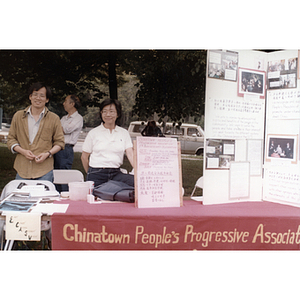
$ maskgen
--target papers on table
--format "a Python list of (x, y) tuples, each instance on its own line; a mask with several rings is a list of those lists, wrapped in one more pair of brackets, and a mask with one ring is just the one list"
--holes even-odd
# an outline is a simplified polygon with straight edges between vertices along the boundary
[(69, 205), (70, 204), (63, 204), (45, 203), (38, 203), (37, 205), (32, 208), (31, 213), (39, 213), (44, 214), (51, 215), (54, 213), (65, 213)]

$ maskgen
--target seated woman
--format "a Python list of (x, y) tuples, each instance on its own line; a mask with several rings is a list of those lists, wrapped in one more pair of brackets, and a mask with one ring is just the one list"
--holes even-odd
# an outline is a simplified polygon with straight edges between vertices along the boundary
[(87, 175), (86, 181), (93, 181), (95, 187), (110, 180), (122, 181), (133, 187), (134, 185), (134, 176), (130, 174), (125, 174), (121, 172), (120, 167), (123, 163), (124, 153), (126, 153), (128, 159), (133, 168), (133, 145), (129, 134), (127, 130), (119, 126), (122, 113), (121, 103), (117, 100), (107, 98), (100, 105), (100, 112), (101, 124), (89, 132), (83, 144), (81, 160)]

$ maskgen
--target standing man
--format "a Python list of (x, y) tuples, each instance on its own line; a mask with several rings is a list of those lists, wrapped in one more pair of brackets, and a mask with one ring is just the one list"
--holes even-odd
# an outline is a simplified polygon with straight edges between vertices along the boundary
[[(74, 152), (73, 148), (77, 141), (81, 130), (83, 126), (83, 118), (78, 112), (80, 105), (80, 99), (75, 95), (73, 94), (66, 97), (63, 105), (65, 110), (68, 114), (61, 118), (61, 123), (64, 135), (65, 143), (65, 149), (58, 152), (54, 157), (54, 169), (71, 169), (72, 167), (74, 156)], [(56, 185), (56, 189), (59, 191), (68, 190), (68, 185)]]
[(77, 142), (80, 132), (83, 126), (83, 117), (77, 112), (80, 106), (80, 102), (79, 98), (75, 95), (70, 95), (65, 98), (63, 105), (65, 110), (68, 114), (61, 118), (61, 123), (64, 135), (65, 143), (65, 149), (57, 153), (54, 157), (55, 162), (54, 169), (71, 169), (73, 163), (74, 155), (73, 147)]
[(47, 180), (53, 182), (53, 155), (65, 147), (64, 137), (59, 118), (55, 113), (49, 111), (46, 106), (52, 94), (50, 88), (42, 83), (37, 82), (30, 87), (28, 92), (31, 105), (25, 109), (19, 111), (14, 114), (8, 136), (7, 145), (16, 156), (14, 164), (14, 168), (17, 172), (16, 179), (26, 179)]

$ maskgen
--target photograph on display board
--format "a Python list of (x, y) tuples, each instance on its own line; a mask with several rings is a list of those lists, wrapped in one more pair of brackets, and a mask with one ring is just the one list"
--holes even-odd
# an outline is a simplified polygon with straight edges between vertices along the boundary
[(268, 89), (277, 89), (292, 88), (296, 88), (297, 86), (297, 58), (291, 58), (289, 59), (285, 59), (268, 62), (268, 76), (267, 74)]
[(220, 79), (224, 80), (235, 81), (237, 80), (238, 58), (238, 54), (237, 52), (229, 51), (215, 50), (211, 50), (209, 51), (208, 70), (208, 77), (211, 78)]
[[(298, 64), (297, 63), (298, 77), (300, 80), (300, 69)], [(298, 60), (299, 62), (300, 54), (300, 50), (298, 50)]]
[(208, 139), (206, 142), (206, 169), (229, 169), (230, 167), (230, 163), (235, 160), (235, 140), (212, 139)]
[(282, 160), (282, 159), (296, 163), (297, 161), (297, 154), (298, 136), (296, 135), (268, 135), (266, 149), (266, 161), (271, 161), (271, 159), (277, 159)]
[(242, 97), (246, 94), (253, 95), (257, 95), (262, 99), (266, 98), (265, 97), (265, 72), (263, 71), (259, 71), (241, 68), (239, 68), (238, 90), (238, 96)]

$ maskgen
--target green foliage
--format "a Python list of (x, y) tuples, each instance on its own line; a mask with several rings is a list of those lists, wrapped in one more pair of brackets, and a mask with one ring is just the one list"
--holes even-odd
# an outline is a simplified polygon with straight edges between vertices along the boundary
[(23, 108), (30, 104), (28, 99), (27, 90), (33, 82), (42, 81), (51, 86), (53, 91), (53, 96), (50, 100), (49, 108), (60, 116), (65, 114), (62, 104), (67, 94), (76, 93), (80, 98), (82, 103), (81, 114), (85, 115), (88, 107), (99, 107), (101, 99), (112, 94), (117, 95), (126, 111), (124, 123), (128, 125), (131, 117), (137, 116), (142, 119), (146, 119), (156, 113), (161, 120), (167, 117), (172, 121), (179, 122), (190, 116), (194, 117), (197, 122), (204, 112), (206, 60), (206, 50), (200, 50), (67, 50), (0, 50), (0, 104), (3, 108), (5, 115), (11, 117), (16, 110)]
[(87, 109), (86, 113), (83, 117), (85, 126), (90, 127), (95, 127), (99, 125), (100, 123), (100, 112), (99, 107), (87, 107)]
[(29, 104), (27, 90), (32, 83), (37, 81), (41, 81), (52, 87), (53, 95), (51, 102), (52, 109), (61, 116), (62, 108), (61, 104), (67, 94), (76, 93), (82, 101), (83, 107), (88, 106), (99, 106), (99, 102), (105, 94), (99, 89), (98, 85), (99, 79), (103, 82), (108, 82), (108, 51), (66, 50), (15, 50), (11, 51), (5, 50), (0, 50), (0, 97), (5, 111), (10, 111), (9, 107), (13, 106), (15, 111)]
[(6, 144), (0, 143), (0, 171), (1, 169), (0, 176), (0, 190), (10, 181), (14, 179), (16, 175), (16, 171), (13, 169), (13, 165), (15, 157), (7, 147)]
[(154, 50), (152, 51), (132, 51), (132, 56), (131, 60), (134, 61), (134, 71), (137, 75), (140, 81), (134, 112), (138, 114), (142, 120), (147, 118), (157, 112), (160, 121), (166, 117), (173, 121), (182, 121), (189, 116), (194, 116), (199, 119), (204, 112), (205, 94), (206, 50), (192, 51), (179, 51), (175, 50), (167, 51), (163, 50), (159, 51)]

